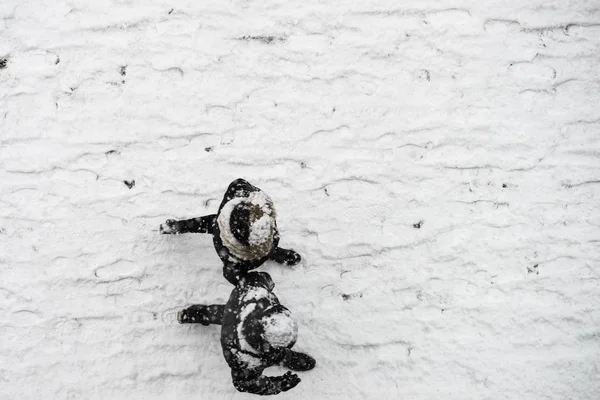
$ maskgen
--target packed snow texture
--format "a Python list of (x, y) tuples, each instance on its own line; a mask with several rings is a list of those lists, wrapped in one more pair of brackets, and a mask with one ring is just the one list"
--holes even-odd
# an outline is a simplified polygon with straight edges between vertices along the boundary
[(247, 291), (247, 293), (242, 297), (242, 301), (245, 302), (251, 301), (255, 301), (259, 300), (263, 298), (267, 298), (271, 299), (272, 298), (272, 294), (266, 289), (261, 287), (256, 287)]
[(271, 346), (280, 348), (287, 347), (291, 344), (297, 342), (298, 328), (297, 324), (288, 311), (282, 311), (263, 318), (262, 323), (264, 330), (264, 338)]
[(259, 245), (269, 241), (272, 244), (272, 239), (274, 230), (273, 227), (274, 227), (273, 218), (266, 214), (263, 214), (262, 216), (251, 224), (250, 235), (248, 240), (250, 245)]
[[(280, 399), (600, 399), (599, 361), (600, 347), (600, 9), (597, 0), (511, 0), (307, 1), (291, 3), (276, 1), (40, 1), (2, 0), (0, 12), (0, 399), (248, 399), (251, 395), (236, 392), (220, 347), (218, 326), (177, 325), (176, 312), (191, 304), (224, 304), (233, 288), (224, 278), (210, 235), (159, 235), (158, 226), (168, 218), (181, 219), (215, 213), (229, 182), (241, 176), (270, 194), (276, 206), (282, 247), (297, 249), (304, 261), (293, 268), (267, 263), (264, 267), (276, 281), (275, 293), (297, 320), (300, 334), (294, 349), (316, 357), (316, 369), (298, 374), (303, 381)], [(266, 371), (268, 375), (283, 374), (282, 367)]]
[[(220, 237), (224, 244), (233, 256), (243, 260), (248, 260), (259, 259), (267, 256), (271, 250), (273, 245), (275, 223), (274, 218), (276, 215), (272, 201), (263, 191), (250, 193), (248, 197), (237, 197), (227, 202), (220, 211), (217, 220), (219, 227)], [(250, 233), (247, 246), (238, 241), (231, 230), (231, 215), (235, 207), (241, 204), (250, 204), (259, 207), (259, 212), (263, 213), (261, 217), (253, 221), (250, 226)]]

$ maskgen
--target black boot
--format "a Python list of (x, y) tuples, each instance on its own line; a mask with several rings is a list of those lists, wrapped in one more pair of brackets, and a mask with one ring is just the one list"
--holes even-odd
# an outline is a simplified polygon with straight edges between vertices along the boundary
[(310, 370), (314, 368), (316, 364), (316, 360), (310, 356), (306, 354), (292, 351), (293, 350), (288, 350), (283, 360), (283, 366), (290, 369), (294, 371), (306, 371)]
[(278, 263), (287, 265), (292, 266), (298, 264), (301, 260), (301, 256), (296, 252), (290, 249), (277, 248), (269, 258)]

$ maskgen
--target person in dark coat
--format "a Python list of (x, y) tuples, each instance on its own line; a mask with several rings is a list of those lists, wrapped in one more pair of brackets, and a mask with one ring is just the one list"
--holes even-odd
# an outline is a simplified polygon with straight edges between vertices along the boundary
[(257, 268), (269, 259), (290, 266), (299, 263), (301, 259), (300, 255), (295, 251), (278, 247), (280, 238), (276, 223), (276, 212), (271, 199), (261, 190), (242, 179), (237, 179), (230, 184), (225, 194), (217, 213), (210, 215), (179, 221), (171, 219), (160, 225), (161, 234), (206, 233), (212, 234), (215, 248), (224, 265), (223, 273), (226, 279), (233, 284), (239, 279), (239, 274)]
[(262, 395), (273, 395), (292, 389), (301, 381), (297, 375), (289, 371), (283, 375), (274, 377), (262, 375), (265, 368), (275, 365), (281, 365), (293, 371), (305, 371), (313, 369), (316, 363), (311, 356), (291, 350), (297, 339), (297, 326), (288, 309), (280, 304), (273, 292), (274, 284), (269, 274), (262, 272), (252, 272), (241, 275), (226, 305), (193, 305), (179, 312), (178, 317), (179, 324), (198, 323), (205, 325), (214, 324), (221, 325), (221, 343), (224, 356), (231, 369), (233, 384), (238, 391)]

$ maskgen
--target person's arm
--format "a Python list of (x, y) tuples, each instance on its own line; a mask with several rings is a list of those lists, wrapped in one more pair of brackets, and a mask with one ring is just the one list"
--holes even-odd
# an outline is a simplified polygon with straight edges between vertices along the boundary
[(182, 324), (189, 323), (199, 323), (206, 326), (210, 324), (214, 324), (221, 325), (224, 313), (224, 305), (193, 305), (178, 312), (177, 316), (178, 322)]
[(165, 234), (199, 233), (208, 233), (212, 235), (216, 221), (216, 214), (209, 215), (180, 221), (169, 219), (165, 223), (160, 225), (160, 233)]
[(297, 375), (288, 371), (283, 376), (271, 377), (262, 375), (256, 376), (251, 375), (247, 377), (244, 371), (238, 371), (232, 370), (233, 385), (238, 391), (243, 392), (260, 395), (275, 395), (283, 391), (288, 391), (297, 385), (301, 380)]

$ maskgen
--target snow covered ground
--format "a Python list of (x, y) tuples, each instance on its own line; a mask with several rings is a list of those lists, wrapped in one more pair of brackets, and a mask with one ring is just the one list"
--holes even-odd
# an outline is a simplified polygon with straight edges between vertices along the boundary
[(272, 274), (279, 299), (295, 314), (301, 331), (296, 348), (317, 358), (316, 370), (299, 374), (303, 381), (281, 399), (600, 399), (600, 5), (597, 0), (495, 0), (286, 2), (237, 0), (191, 1), (2, 0), (0, 8), (0, 399), (241, 399), (253, 396), (235, 392), (220, 348), (218, 327), (178, 326), (174, 313), (189, 304), (225, 302), (232, 287), (221, 276), (221, 266), (208, 235), (161, 236), (157, 226), (167, 218), (187, 218), (215, 212), (229, 181), (242, 176), (267, 192), (276, 203), (282, 246), (297, 249), (305, 261), (292, 269), (270, 263), (262, 268)]

